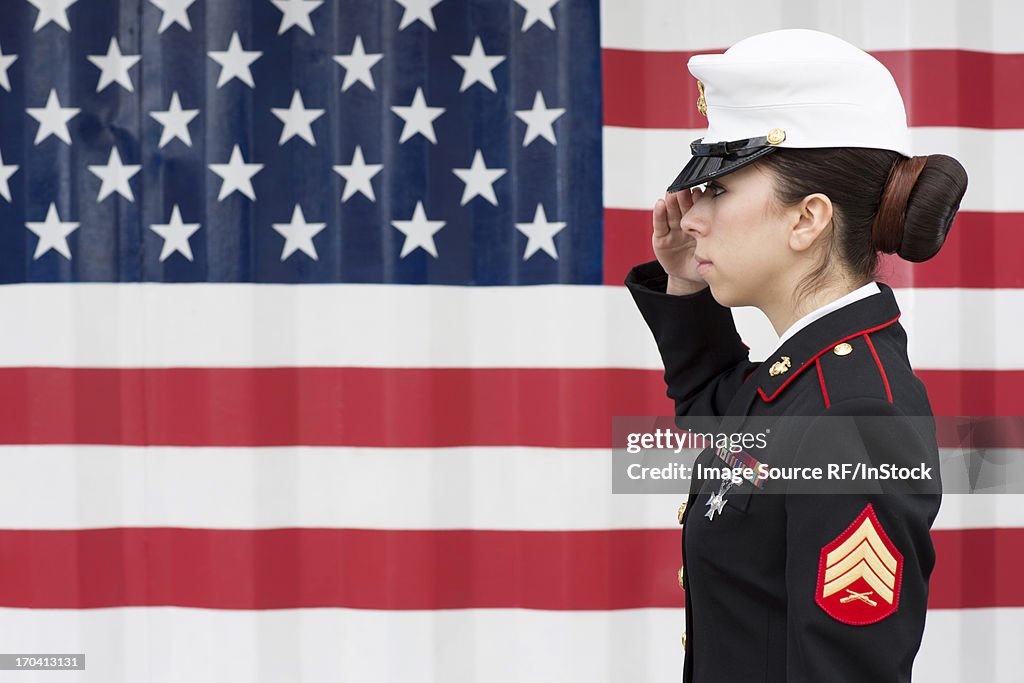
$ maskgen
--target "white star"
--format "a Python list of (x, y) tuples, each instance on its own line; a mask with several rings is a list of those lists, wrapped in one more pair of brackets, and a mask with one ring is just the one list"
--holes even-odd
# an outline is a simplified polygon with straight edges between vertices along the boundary
[(191, 25), (187, 12), (190, 7), (197, 0), (150, 0), (150, 2), (158, 8), (163, 11), (161, 22), (157, 33), (162, 34), (171, 24), (177, 23), (191, 33)]
[(538, 204), (535, 213), (533, 223), (516, 223), (515, 227), (529, 238), (524, 252), (523, 261), (527, 260), (540, 249), (546, 252), (554, 259), (558, 259), (557, 253), (553, 238), (556, 234), (566, 227), (566, 222), (548, 222), (542, 203)]
[(284, 124), (279, 142), (279, 147), (294, 136), (298, 135), (312, 146), (316, 146), (316, 141), (310, 125), (324, 114), (325, 109), (306, 109), (299, 90), (295, 90), (289, 109), (273, 108), (272, 113)]
[(527, 124), (527, 128), (524, 138), (523, 146), (525, 147), (540, 135), (554, 145), (557, 144), (553, 126), (553, 122), (565, 113), (565, 108), (547, 108), (542, 92), (537, 90), (532, 110), (515, 110), (515, 116)]
[(252, 184), (252, 178), (263, 169), (264, 165), (256, 163), (246, 163), (243, 158), (238, 145), (235, 145), (228, 164), (208, 164), (211, 170), (222, 178), (223, 182), (218, 198), (221, 201), (236, 190), (255, 202), (256, 196)]
[(356, 145), (351, 163), (347, 165), (337, 165), (333, 166), (334, 171), (345, 179), (346, 184), (340, 201), (345, 202), (358, 191), (375, 203), (375, 196), (371, 181), (383, 168), (383, 164), (365, 164), (361, 147)]
[(478, 82), (482, 84), (493, 92), (497, 91), (496, 85), (493, 78), (492, 70), (506, 59), (506, 56), (496, 55), (489, 56), (485, 54), (480, 37), (476, 36), (470, 54), (465, 56), (453, 55), (452, 58), (464, 71), (460, 92), (464, 91), (473, 84)]
[(310, 14), (323, 4), (323, 0), (272, 0), (273, 4), (283, 13), (278, 35), (282, 34), (293, 26), (298, 26), (310, 35), (315, 35)]
[(68, 121), (81, 111), (77, 108), (62, 108), (56, 90), (51, 89), (46, 105), (42, 108), (28, 108), (26, 112), (40, 123), (34, 144), (37, 145), (51, 135), (55, 135), (69, 145), (72, 144), (70, 135), (67, 125)]
[(2, 196), (9, 202), (13, 201), (9, 186), (9, 179), (19, 169), (19, 165), (5, 165), (3, 161), (2, 155), (0, 155), (0, 196)]
[(168, 224), (150, 224), (150, 228), (165, 241), (158, 261), (163, 262), (177, 251), (190, 261), (194, 260), (189, 241), (190, 237), (200, 228), (202, 224), (184, 224), (181, 215), (179, 207), (176, 203), (172, 210), (172, 215)]
[(417, 248), (422, 248), (436, 258), (438, 255), (434, 241), (432, 236), (444, 227), (445, 221), (428, 221), (421, 201), (417, 202), (412, 219), (405, 221), (391, 221), (392, 225), (405, 235), (405, 240), (399, 257), (403, 258)]
[(381, 60), (383, 55), (379, 53), (366, 54), (361, 37), (356, 35), (352, 52), (348, 55), (337, 55), (332, 58), (346, 70), (344, 81), (341, 90), (345, 91), (357, 81), (361, 82), (373, 92), (375, 88), (371, 69), (377, 62)]
[(188, 146), (193, 146), (188, 128), (189, 123), (199, 114), (199, 110), (182, 110), (178, 93), (174, 91), (172, 95), (169, 109), (165, 111), (156, 111), (150, 112), (150, 116), (160, 123), (163, 127), (159, 147), (162, 148), (177, 137)]
[(497, 199), (494, 192), (493, 183), (507, 173), (507, 169), (487, 169), (481, 150), (477, 149), (470, 168), (466, 169), (453, 169), (453, 173), (466, 184), (460, 205), (466, 205), (474, 196), (481, 196), (493, 205), (497, 206)]
[(107, 55), (91, 55), (86, 58), (101, 70), (96, 92), (100, 92), (112, 83), (116, 82), (130, 92), (135, 92), (128, 70), (140, 61), (141, 57), (137, 55), (122, 55), (116, 36), (110, 40)]
[(92, 165), (88, 167), (91, 172), (102, 180), (101, 187), (98, 195), (97, 202), (101, 202), (112, 193), (116, 192), (130, 201), (134, 202), (134, 195), (129, 183), (130, 179), (136, 175), (141, 169), (141, 165), (124, 165), (118, 151), (116, 145), (111, 151), (107, 165)]
[(262, 51), (243, 51), (237, 31), (232, 34), (227, 51), (210, 51), (208, 56), (222, 66), (217, 85), (218, 89), (232, 79), (237, 78), (251, 87), (256, 88), (250, 67), (253, 63), (263, 55)]
[(67, 9), (78, 0), (28, 0), (39, 11), (33, 31), (37, 32), (43, 27), (51, 21), (70, 32), (71, 28), (66, 13)]
[(445, 112), (445, 108), (439, 107), (428, 107), (421, 88), (417, 88), (411, 106), (392, 106), (391, 110), (406, 122), (398, 142), (403, 143), (417, 133), (421, 134), (433, 143), (437, 143), (433, 125), (433, 121)]
[(51, 203), (49, 207), (45, 221), (41, 222), (26, 222), (26, 227), (39, 238), (32, 260), (37, 260), (51, 249), (55, 250), (71, 261), (72, 256), (66, 237), (79, 227), (79, 222), (61, 222), (55, 204)]
[(439, 4), (442, 0), (396, 0), (405, 10), (399, 26), (399, 32), (417, 20), (421, 21), (433, 31), (437, 31), (432, 12), (433, 7)]
[(522, 27), (523, 32), (527, 31), (533, 24), (539, 21), (552, 30), (556, 29), (553, 17), (551, 13), (551, 9), (559, 0), (515, 0), (517, 4), (524, 8), (526, 11)]
[(300, 250), (314, 260), (318, 260), (317, 252), (312, 239), (326, 227), (326, 223), (307, 223), (300, 205), (296, 205), (293, 212), (291, 222), (287, 224), (272, 224), (273, 229), (286, 239), (280, 259), (283, 263), (295, 251)]
[(17, 60), (18, 56), (14, 54), (6, 55), (3, 54), (2, 49), (0, 49), (0, 86), (10, 93), (11, 87), (8, 74), (8, 70), (13, 63)]

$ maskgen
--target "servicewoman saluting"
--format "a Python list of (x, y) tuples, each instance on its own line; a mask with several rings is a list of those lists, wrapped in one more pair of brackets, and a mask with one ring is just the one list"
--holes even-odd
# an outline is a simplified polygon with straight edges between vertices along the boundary
[[(785, 30), (752, 36), (719, 55), (695, 55), (687, 66), (698, 82), (698, 107), (708, 118), (708, 133), (690, 146), (693, 156), (654, 209), (653, 247), (658, 260), (635, 267), (625, 281), (660, 347), (668, 390), (679, 416), (813, 417), (801, 440), (742, 457), (774, 466), (826, 465), (830, 462), (919, 463), (938, 471), (938, 454), (928, 395), (909, 365), (906, 336), (892, 289), (876, 280), (878, 253), (894, 253), (910, 261), (925, 261), (940, 249), (968, 184), (963, 166), (946, 155), (911, 156), (904, 104), (890, 73), (870, 55), (831, 35), (809, 30)], [(687, 593), (684, 681), (695, 683), (909, 681), (924, 627), (934, 552), (929, 532), (942, 496), (937, 481), (915, 483), (909, 490), (881, 482), (871, 491), (845, 495), (771, 495), (772, 482), (744, 481), (741, 485), (693, 482), (683, 517), (683, 585)], [(768, 317), (781, 340), (765, 363), (751, 362), (734, 326), (730, 306), (756, 306)], [(835, 415), (885, 419), (884, 429), (852, 435), (834, 432)], [(738, 464), (729, 454), (707, 450), (697, 460), (704, 465)]]

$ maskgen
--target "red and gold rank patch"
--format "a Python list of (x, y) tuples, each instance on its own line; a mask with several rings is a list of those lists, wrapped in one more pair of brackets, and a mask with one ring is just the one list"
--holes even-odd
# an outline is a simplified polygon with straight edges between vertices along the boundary
[(872, 505), (868, 504), (853, 523), (840, 535), (821, 550), (815, 597), (817, 604), (827, 613), (838, 621), (852, 625), (866, 625), (878, 622), (896, 611), (898, 606), (904, 558), (887, 535), (879, 522)]

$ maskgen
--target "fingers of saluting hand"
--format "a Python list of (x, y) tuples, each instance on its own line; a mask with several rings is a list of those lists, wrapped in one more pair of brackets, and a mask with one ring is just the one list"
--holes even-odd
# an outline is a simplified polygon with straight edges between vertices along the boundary
[(704, 191), (698, 187), (694, 187), (689, 190), (684, 190), (674, 193), (680, 209), (680, 218), (699, 200)]
[(655, 204), (653, 214), (653, 229), (654, 237), (662, 237), (669, 234), (668, 212), (666, 200), (658, 199)]
[(690, 193), (686, 191), (670, 193), (665, 193), (665, 201), (667, 205), (667, 216), (670, 229), (679, 229), (682, 216), (690, 207), (692, 203), (690, 199)]
[(681, 229), (680, 223), (683, 216), (701, 196), (702, 190), (695, 188), (689, 191), (685, 190), (673, 193), (666, 192), (664, 199), (656, 200), (653, 216), (654, 233), (655, 237), (665, 236), (673, 229)]
[[(666, 192), (664, 198), (656, 201), (654, 213), (654, 237), (660, 237), (668, 235), (671, 230), (680, 228), (680, 220), (686, 209), (680, 202), (690, 203), (688, 199), (690, 192), (680, 192), (674, 193)], [(680, 198), (682, 194), (687, 194), (687, 199)]]

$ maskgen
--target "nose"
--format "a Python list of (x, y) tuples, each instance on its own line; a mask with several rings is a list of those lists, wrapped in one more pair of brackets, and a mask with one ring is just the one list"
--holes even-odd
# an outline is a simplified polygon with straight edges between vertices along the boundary
[(683, 214), (680, 220), (680, 228), (687, 234), (694, 237), (702, 237), (706, 236), (709, 224), (709, 202), (702, 201), (703, 197), (703, 193), (695, 195), (693, 206)]

